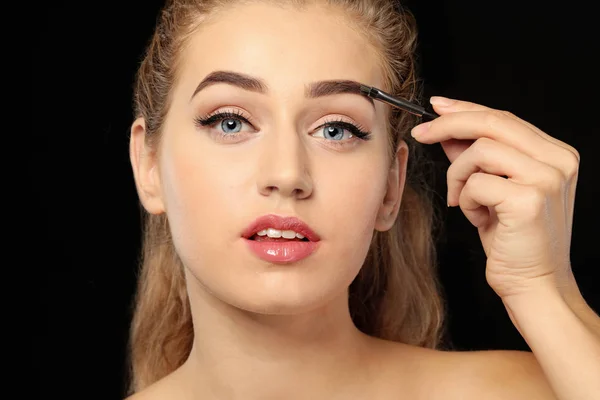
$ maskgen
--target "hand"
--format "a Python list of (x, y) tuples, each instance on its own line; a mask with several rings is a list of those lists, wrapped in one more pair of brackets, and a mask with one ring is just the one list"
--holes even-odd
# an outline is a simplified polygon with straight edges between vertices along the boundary
[(510, 113), (467, 102), (433, 97), (431, 102), (440, 117), (432, 121), (418, 125), (412, 132), (416, 140), (425, 144), (440, 143), (451, 163), (447, 173), (448, 193), (448, 206), (459, 206), (468, 220), (477, 228), (487, 258), (486, 279), (494, 291), (502, 298), (528, 293), (549, 285), (561, 291), (573, 282), (570, 261), (570, 248), (574, 201), (580, 156), (574, 148), (552, 137)]

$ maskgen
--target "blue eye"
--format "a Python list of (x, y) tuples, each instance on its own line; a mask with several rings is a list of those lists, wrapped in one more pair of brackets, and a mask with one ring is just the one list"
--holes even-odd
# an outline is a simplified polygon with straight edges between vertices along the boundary
[(223, 119), (221, 122), (221, 127), (225, 133), (236, 133), (240, 131), (242, 127), (242, 121), (238, 119), (230, 118), (226, 118), (228, 119)]
[[(200, 127), (209, 127), (222, 131), (215, 134), (224, 140), (236, 140), (240, 137), (240, 133), (244, 128), (245, 123), (251, 130), (254, 129), (251, 122), (237, 111), (235, 112), (220, 112), (204, 117), (199, 117), (195, 118), (196, 125)], [(326, 139), (331, 142), (345, 143), (355, 138), (362, 140), (370, 140), (371, 134), (365, 131), (358, 125), (345, 121), (339, 120), (337, 121), (329, 121), (317, 128), (312, 135)], [(216, 128), (218, 123), (220, 129)]]
[(243, 129), (246, 124), (246, 128), (252, 130), (252, 125), (249, 120), (237, 112), (219, 112), (205, 117), (199, 117), (195, 118), (196, 125), (200, 127), (210, 127), (219, 131), (219, 126), (221, 131), (219, 134), (223, 136), (236, 136)]
[(314, 135), (315, 136), (324, 138), (333, 141), (341, 141), (351, 139), (355, 137), (362, 140), (369, 140), (371, 134), (362, 130), (361, 128), (351, 123), (343, 121), (336, 121), (334, 122), (328, 122), (318, 128)]
[(340, 127), (336, 126), (325, 126), (323, 129), (323, 134), (325, 138), (336, 140), (342, 140), (344, 136), (344, 129)]

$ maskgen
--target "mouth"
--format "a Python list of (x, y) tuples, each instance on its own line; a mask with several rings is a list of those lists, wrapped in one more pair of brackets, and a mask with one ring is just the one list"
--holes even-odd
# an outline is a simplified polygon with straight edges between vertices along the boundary
[(271, 264), (293, 264), (309, 257), (320, 247), (320, 237), (306, 223), (295, 217), (284, 217), (271, 214), (260, 217), (250, 224), (242, 234), (250, 251), (259, 258)]
[(270, 214), (258, 218), (248, 226), (241, 236), (246, 239), (259, 242), (318, 242), (320, 238), (306, 223), (295, 217), (284, 217), (272, 214)]
[(289, 239), (291, 238), (277, 237), (272, 237), (265, 234), (266, 235), (260, 235), (257, 233), (248, 238), (248, 240), (250, 240), (260, 242), (307, 242), (311, 241), (309, 239), (305, 237), (301, 238), (296, 237)]

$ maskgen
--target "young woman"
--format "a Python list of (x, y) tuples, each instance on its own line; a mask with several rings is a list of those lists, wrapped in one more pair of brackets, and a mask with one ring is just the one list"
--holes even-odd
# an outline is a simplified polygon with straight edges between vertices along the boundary
[[(143, 257), (131, 342), (133, 399), (600, 399), (600, 318), (585, 304), (570, 270), (569, 251), (579, 156), (576, 150), (509, 113), (466, 102), (436, 97), (430, 100), (441, 118), (420, 125), (411, 115), (370, 100), (353, 89), (358, 84), (370, 85), (413, 101), (417, 96), (414, 63), (415, 28), (409, 15), (390, 0), (270, 1), (174, 0), (166, 4), (138, 74), (135, 94), (136, 118), (131, 129), (130, 154), (137, 190), (146, 215)], [(419, 189), (414, 151), (421, 144), (441, 143), (452, 164), (448, 171), (448, 205), (459, 206), (478, 231), (487, 256), (486, 277), (533, 353), (510, 351), (452, 352), (438, 346), (444, 313), (438, 290), (431, 233), (432, 203)]]

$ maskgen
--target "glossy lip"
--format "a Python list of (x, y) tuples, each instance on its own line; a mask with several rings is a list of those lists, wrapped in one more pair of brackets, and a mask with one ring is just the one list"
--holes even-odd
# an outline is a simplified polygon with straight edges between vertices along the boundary
[(269, 214), (260, 217), (250, 224), (243, 232), (242, 237), (246, 239), (249, 239), (259, 231), (269, 228), (280, 230), (292, 230), (306, 237), (310, 242), (318, 242), (320, 238), (309, 226), (297, 217), (285, 217), (273, 214)]

